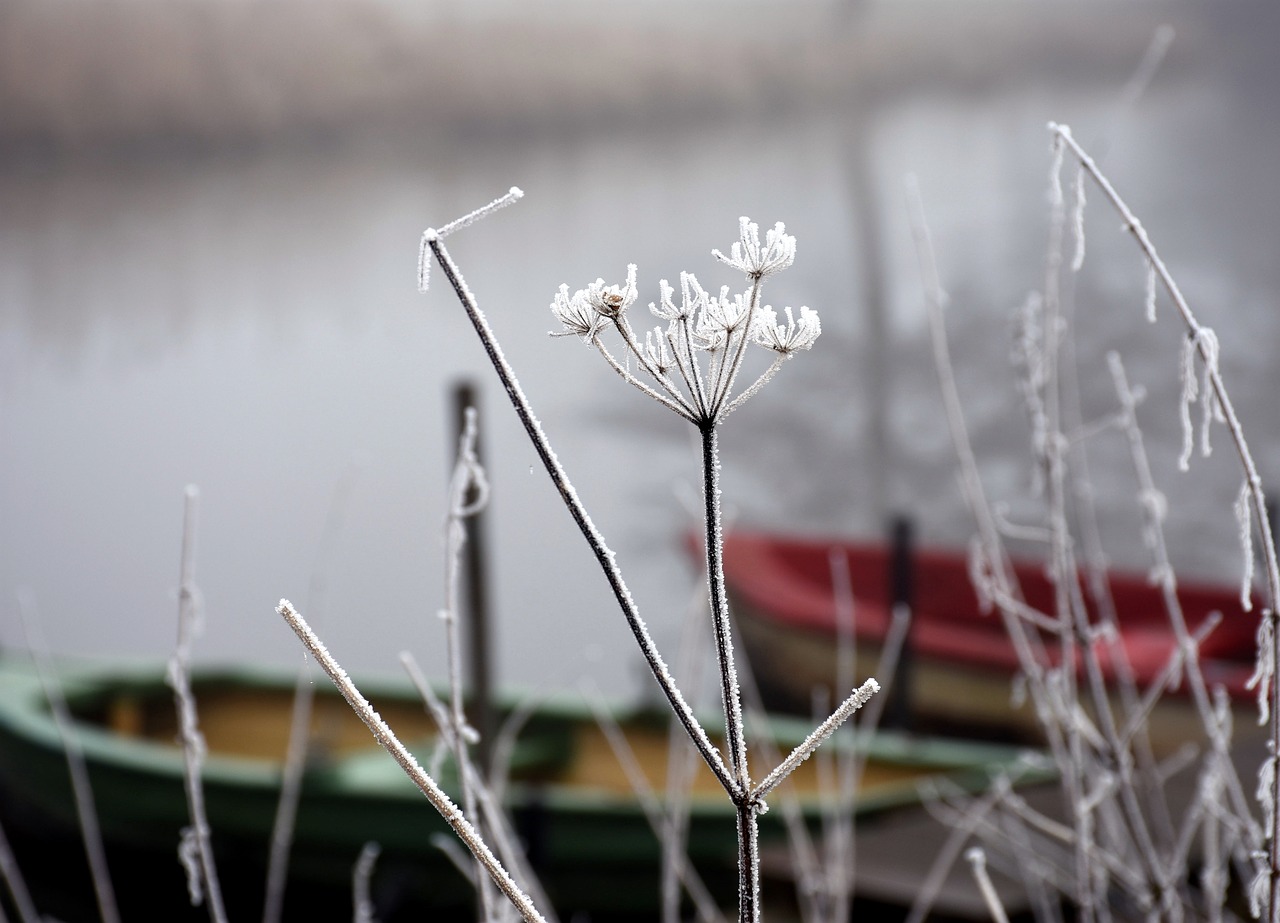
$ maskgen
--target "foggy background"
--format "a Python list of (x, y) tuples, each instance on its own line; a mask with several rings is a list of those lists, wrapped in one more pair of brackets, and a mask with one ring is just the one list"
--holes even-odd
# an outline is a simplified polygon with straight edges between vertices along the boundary
[[(708, 287), (741, 282), (709, 254), (734, 242), (739, 214), (797, 236), (797, 263), (766, 286), (766, 302), (818, 309), (824, 335), (724, 427), (725, 504), (737, 524), (795, 532), (878, 537), (889, 512), (911, 513), (924, 543), (962, 548), (972, 531), (941, 409), (903, 191), (904, 175), (917, 175), (947, 291), (953, 357), (987, 491), (1022, 522), (1034, 518), (1028, 433), (1009, 359), (1013, 314), (1044, 279), (1050, 120), (1069, 123), (1140, 217), (1201, 320), (1220, 335), (1223, 373), (1269, 488), (1280, 482), (1279, 260), (1280, 59), (1273, 53), (1280, 17), (1268, 4), (940, 2), (441, 2), (246, 0), (10, 0), (0, 4), (0, 591), (0, 646), (21, 647), (14, 594), (28, 588), (55, 652), (160, 660), (173, 648), (183, 486), (200, 486), (196, 573), (207, 621), (197, 660), (296, 665), (301, 648), (272, 608), (285, 595), (312, 618), (335, 656), (356, 673), (395, 673), (402, 648), (442, 677), (442, 521), (452, 439), (446, 390), (465, 375), (483, 387), (481, 423), (493, 493), (488, 522), (499, 683), (559, 689), (585, 675), (620, 697), (649, 689), (631, 638), (599, 571), (532, 452), (453, 296), (440, 281), (424, 296), (414, 285), (419, 236), (519, 185), (526, 199), (448, 241), (579, 492), (614, 551), (661, 649), (673, 657), (697, 578), (681, 544), (699, 488), (688, 427), (623, 383), (578, 340), (549, 338), (556, 287), (622, 281), (629, 261), (640, 266), (639, 324), (662, 279), (690, 270)], [(1117, 348), (1149, 396), (1139, 415), (1170, 506), (1170, 549), (1183, 575), (1235, 581), (1241, 563), (1230, 506), (1241, 480), (1222, 431), (1213, 457), (1176, 473), (1179, 324), (1163, 298), (1157, 326), (1143, 320), (1144, 261), (1096, 192), (1086, 214), (1088, 257), (1073, 285), (1085, 418), (1113, 410), (1104, 353)], [(1096, 439), (1092, 464), (1107, 550), (1118, 567), (1149, 566), (1122, 436)], [(1126, 90), (1160, 27), (1175, 38), (1139, 98)]]

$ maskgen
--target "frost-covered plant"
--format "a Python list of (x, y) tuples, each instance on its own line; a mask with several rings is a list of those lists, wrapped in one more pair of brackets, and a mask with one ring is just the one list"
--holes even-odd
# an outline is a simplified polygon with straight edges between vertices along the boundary
[[(772, 378), (789, 357), (812, 346), (821, 331), (816, 311), (785, 309), (786, 323), (779, 323), (777, 312), (760, 302), (763, 280), (794, 262), (795, 242), (780, 222), (760, 240), (758, 227), (743, 217), (739, 237), (727, 256), (716, 250), (712, 255), (747, 276), (747, 291), (731, 296), (727, 287), (713, 296), (688, 272), (681, 276), (681, 299), (664, 280), (651, 312), (666, 323), (638, 337), (626, 312), (638, 298), (635, 267), (630, 265), (624, 284), (607, 285), (602, 279), (572, 293), (563, 285), (551, 306), (564, 331), (596, 347), (620, 376), (695, 426), (701, 435), (707, 569), (728, 751), (728, 763), (691, 711), (651, 637), (611, 551), (592, 522), (552, 448), (486, 318), (443, 243), (443, 237), (523, 195), (514, 187), (508, 195), (440, 229), (430, 229), (423, 235), (419, 263), (419, 289), (426, 291), (428, 266), (433, 255), (466, 312), (534, 448), (594, 554), (651, 671), (678, 720), (736, 808), (739, 852), (739, 921), (753, 923), (759, 919), (759, 867), (757, 815), (767, 809), (765, 797), (880, 688), (874, 679), (867, 679), (789, 755), (756, 783), (749, 772), (739, 682), (734, 662), (723, 571), (717, 426)], [(490, 876), (528, 921), (542, 919), (527, 894), (516, 884), (478, 832), (474, 818), (466, 817), (394, 737), (291, 605), (282, 600), (279, 610), (367, 725), (443, 815)], [(749, 387), (735, 393), (736, 380), (752, 343), (775, 353), (773, 361)], [(619, 362), (604, 344), (602, 336), (612, 329), (620, 336), (628, 358)]]
[[(1275, 683), (1277, 605), (1280, 600), (1280, 572), (1260, 475), (1219, 370), (1219, 343), (1213, 331), (1200, 323), (1140, 222), (1087, 152), (1076, 142), (1067, 126), (1050, 124), (1057, 156), (1068, 150), (1079, 164), (1080, 184), (1087, 174), (1122, 220), (1124, 229), (1133, 237), (1148, 267), (1147, 318), (1154, 322), (1154, 281), (1158, 279), (1187, 334), (1181, 362), (1183, 389), (1180, 411), (1184, 430), (1184, 444), (1178, 467), (1188, 469), (1193, 441), (1189, 405), (1198, 398), (1202, 401), (1201, 454), (1210, 454), (1211, 423), (1224, 423), (1243, 471), (1243, 484), (1234, 510), (1240, 525), (1244, 560), (1241, 596), (1243, 609), (1249, 611), (1254, 557), (1251, 528), (1256, 522), (1264, 572), (1266, 605), (1259, 623), (1258, 667), (1251, 684), (1258, 688), (1260, 722), (1269, 726), (1272, 755), (1261, 769), (1259, 787), (1266, 841), (1264, 856), (1257, 853), (1257, 827), (1244, 808), (1238, 782), (1223, 749), (1231, 728), (1210, 698), (1195, 658), (1196, 648), (1174, 604), (1170, 606), (1170, 616), (1179, 640), (1179, 655), (1187, 654), (1183, 665), (1218, 759), (1206, 773), (1217, 786), (1226, 785), (1226, 801), (1240, 826), (1237, 849), (1248, 849), (1256, 870), (1250, 889), (1251, 912), (1274, 922), (1280, 920), (1280, 843), (1276, 838), (1277, 780), (1273, 768), (1275, 744), (1280, 737), (1280, 689)], [(1165, 561), (1157, 573), (1170, 598), (1174, 597), (1171, 570)], [(1116, 361), (1116, 378), (1124, 402), (1123, 374)], [(1202, 386), (1196, 387), (1196, 357), (1202, 364)], [(1076, 210), (1084, 209), (1081, 184)], [(1082, 221), (1077, 221), (1077, 239), (1083, 234)], [(1131, 418), (1132, 400), (1125, 403)], [(1152, 492), (1148, 481), (1143, 494)]]
[[(626, 311), (637, 300), (636, 265), (628, 265), (626, 283), (607, 286), (602, 278), (570, 295), (567, 283), (561, 286), (550, 308), (564, 329), (556, 335), (575, 335), (599, 350), (611, 367), (628, 382), (702, 430), (711, 429), (760, 390), (795, 352), (810, 349), (822, 331), (816, 310), (801, 306), (798, 322), (791, 307), (784, 308), (788, 323), (780, 325), (774, 307), (760, 304), (763, 279), (793, 264), (796, 244), (780, 222), (768, 231), (762, 246), (757, 225), (744, 216), (740, 220), (740, 240), (732, 245), (729, 256), (713, 249), (715, 258), (746, 275), (750, 288), (730, 297), (730, 286), (723, 286), (717, 295), (707, 292), (692, 273), (680, 273), (681, 296), (677, 304), (673, 287), (664, 279), (660, 281), (660, 301), (648, 305), (652, 314), (665, 323), (645, 332), (641, 341)], [(733, 398), (731, 394), (750, 342), (776, 353), (773, 363), (751, 385)], [(601, 337), (611, 328), (617, 332), (630, 355), (653, 383), (647, 383), (611, 354)]]
[[(1256, 683), (1273, 744), (1280, 729), (1274, 708), (1275, 612), (1280, 580), (1257, 472), (1219, 371), (1217, 338), (1198, 322), (1138, 220), (1065, 126), (1051, 125), (1054, 156), (1050, 186), (1050, 241), (1044, 290), (1029, 302), (1029, 322), (1019, 343), (1024, 396), (1028, 401), (1044, 520), (1020, 532), (1040, 536), (1049, 549), (1056, 599), (1042, 612), (1023, 601), (1000, 537), (1011, 528), (994, 514), (982, 491), (955, 389), (942, 324), (943, 297), (922, 216), (915, 220), (939, 370), (968, 496), (979, 525), (972, 568), (979, 596), (995, 607), (1018, 651), (1025, 693), (1031, 699), (1062, 781), (1065, 824), (1036, 812), (1007, 785), (951, 815), (953, 823), (981, 838), (1025, 884), (1041, 919), (1060, 918), (1053, 901), (1035, 901), (1038, 893), (1066, 896), (1081, 921), (1104, 920), (1120, 915), (1166, 920), (1228, 918), (1224, 907), (1229, 867), (1249, 887), (1253, 913), (1280, 920), (1280, 858), (1275, 839), (1276, 781), (1273, 756), (1263, 767), (1258, 788), (1263, 823), (1259, 824), (1231, 758), (1232, 712), (1225, 691), (1212, 686), (1199, 662), (1199, 645), (1221, 619), (1188, 625), (1162, 535), (1167, 502), (1155, 485), (1135, 413), (1141, 395), (1129, 385), (1117, 354), (1108, 357), (1121, 409), (1101, 425), (1085, 426), (1074, 415), (1062, 367), (1070, 357), (1061, 270), (1064, 264), (1078, 272), (1084, 265), (1085, 180), (1099, 189), (1141, 249), (1146, 271), (1145, 315), (1155, 321), (1157, 281), (1174, 305), (1188, 335), (1180, 359), (1184, 444), (1178, 467), (1188, 466), (1195, 443), (1190, 403), (1202, 400), (1201, 451), (1208, 454), (1211, 424), (1225, 423), (1244, 470), (1244, 485), (1235, 506), (1246, 556), (1241, 608), (1250, 609), (1254, 526), (1261, 541), (1268, 605), (1261, 618)], [(1164, 669), (1144, 689), (1137, 686), (1116, 630), (1117, 611), (1105, 579), (1088, 499), (1090, 494), (1082, 448), (1086, 436), (1119, 429), (1128, 442), (1138, 484), (1137, 503), (1174, 645)], [(1181, 683), (1197, 708), (1206, 748), (1180, 756), (1182, 763), (1158, 763), (1147, 740), (1148, 717), (1160, 697)], [(1165, 794), (1174, 765), (1197, 773), (1197, 794), (1177, 811)], [(1070, 223), (1060, 175), (1067, 154), (1076, 162)], [(1119, 694), (1112, 700), (1103, 682), (1103, 662), (1115, 668)], [(1066, 265), (1061, 252), (1068, 227), (1075, 238), (1075, 257)], [(1198, 880), (1188, 873), (1193, 846), (1200, 846)], [(1046, 639), (1062, 653), (1046, 657)]]
[[(816, 311), (802, 306), (798, 322), (791, 307), (786, 308), (787, 324), (779, 324), (774, 308), (761, 304), (764, 279), (792, 265), (797, 244), (781, 222), (768, 231), (762, 244), (757, 224), (742, 216), (739, 237), (728, 255), (713, 249), (715, 258), (746, 276), (747, 291), (730, 295), (729, 285), (712, 295), (690, 272), (680, 274), (680, 299), (666, 279), (659, 281), (660, 300), (649, 305), (651, 313), (664, 323), (646, 332), (641, 342), (627, 313), (638, 297), (635, 264), (629, 265), (625, 284), (607, 286), (602, 278), (570, 294), (567, 284), (561, 286), (550, 307), (563, 326), (562, 335), (575, 335), (598, 350), (613, 369), (628, 382), (696, 427), (701, 436), (707, 573), (731, 777), (721, 779), (738, 808), (740, 859), (740, 918), (755, 919), (758, 914), (758, 858), (755, 853), (757, 814), (764, 806), (753, 790), (748, 764), (739, 679), (734, 661), (730, 615), (724, 586), (717, 429), (726, 417), (757, 393), (797, 351), (810, 349), (822, 331)], [(734, 396), (734, 387), (750, 344), (774, 352), (774, 360), (751, 385)], [(602, 337), (611, 328), (649, 380), (645, 381), (611, 353)]]

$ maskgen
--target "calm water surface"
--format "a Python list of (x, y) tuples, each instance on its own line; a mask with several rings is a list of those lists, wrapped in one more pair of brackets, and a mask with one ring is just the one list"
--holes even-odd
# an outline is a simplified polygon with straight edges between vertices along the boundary
[[(926, 541), (960, 546), (970, 534), (929, 359), (920, 289), (900, 188), (906, 171), (918, 173), (949, 293), (958, 378), (990, 491), (1012, 502), (1010, 516), (1030, 516), (1027, 434), (1008, 361), (1011, 314), (1043, 279), (1048, 118), (1072, 121), (1086, 143), (1105, 106), (1026, 90), (983, 102), (931, 97), (902, 102), (855, 131), (844, 114), (571, 137), (491, 138), (373, 149), (58, 164), (9, 163), (0, 175), (0, 590), (30, 589), (51, 647), (60, 652), (164, 658), (173, 641), (183, 486), (201, 487), (197, 571), (207, 622), (199, 659), (294, 665), (300, 648), (272, 608), (285, 595), (314, 617), (334, 653), (354, 671), (395, 672), (397, 652), (411, 648), (435, 676), (443, 672), (441, 523), (450, 444), (446, 389), (461, 375), (481, 378), (493, 495), (490, 531), (502, 682), (559, 689), (587, 675), (614, 695), (646, 688), (632, 641), (597, 569), (484, 367), (482, 352), (447, 290), (414, 291), (418, 235), (518, 184), (526, 200), (449, 241), (575, 484), (616, 553), (658, 641), (672, 656), (697, 581), (679, 546), (699, 482), (689, 434), (675, 418), (628, 388), (576, 339), (550, 339), (549, 300), (559, 284), (622, 279), (627, 262), (639, 263), (643, 303), (657, 297), (657, 281), (691, 269), (709, 286), (738, 282), (708, 254), (733, 242), (740, 213), (766, 224), (783, 219), (799, 241), (799, 259), (766, 293), (772, 303), (815, 306), (825, 335), (731, 421), (724, 434), (726, 501), (740, 524), (876, 536), (886, 509), (912, 511)], [(1224, 369), (1268, 483), (1280, 483), (1275, 242), (1280, 202), (1263, 152), (1276, 150), (1277, 128), (1199, 87), (1176, 85), (1152, 94), (1116, 137), (1107, 163), (1192, 299), (1223, 339)], [(1088, 261), (1076, 280), (1085, 417), (1110, 410), (1103, 353), (1118, 347), (1151, 394), (1142, 416), (1173, 509), (1169, 526), (1177, 560), (1188, 572), (1233, 579), (1239, 564), (1229, 507), (1239, 482), (1221, 435), (1216, 456), (1177, 476), (1177, 329), (1167, 303), (1155, 329), (1142, 321), (1142, 261), (1097, 201), (1088, 212)], [(1093, 466), (1108, 551), (1121, 564), (1147, 566), (1122, 441), (1099, 440)], [(867, 313), (868, 253), (878, 252), (885, 320), (879, 337)], [(13, 602), (0, 607), (0, 644), (22, 644)], [(860, 240), (853, 209), (870, 208), (878, 236)], [(870, 169), (861, 182), (851, 173), (854, 145), (864, 145)]]

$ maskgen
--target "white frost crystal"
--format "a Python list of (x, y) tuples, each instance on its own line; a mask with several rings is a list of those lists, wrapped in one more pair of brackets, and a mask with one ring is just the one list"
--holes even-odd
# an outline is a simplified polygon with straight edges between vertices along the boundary
[(712, 351), (720, 348), (727, 342), (730, 335), (738, 330), (750, 314), (750, 306), (744, 295), (738, 294), (730, 298), (728, 286), (724, 286), (718, 298), (708, 296), (703, 299), (702, 309), (698, 317), (696, 332), (702, 348)]
[(689, 318), (701, 309), (708, 296), (692, 273), (682, 272), (680, 278), (682, 293), (682, 304), (677, 307), (672, 300), (673, 290), (667, 280), (660, 280), (660, 304), (650, 303), (650, 310), (656, 316), (664, 320), (673, 321)]
[(607, 318), (617, 318), (635, 301), (637, 296), (636, 279), (636, 264), (629, 264), (627, 268), (627, 279), (624, 285), (606, 285), (603, 279), (598, 279), (589, 285), (583, 293), (588, 303), (601, 315)]
[[(638, 389), (695, 425), (717, 424), (771, 381), (781, 364), (795, 352), (810, 349), (822, 330), (816, 310), (801, 306), (798, 319), (792, 308), (785, 308), (786, 322), (781, 324), (774, 309), (761, 303), (762, 278), (790, 266), (795, 256), (795, 240), (779, 221), (760, 242), (758, 226), (745, 217), (740, 219), (740, 240), (732, 246), (729, 257), (714, 249), (715, 257), (746, 274), (750, 283), (744, 292), (731, 294), (729, 286), (723, 286), (717, 296), (706, 291), (691, 272), (680, 273), (680, 299), (667, 279), (659, 282), (659, 301), (648, 304), (652, 313), (667, 325), (637, 334), (624, 312), (637, 298), (635, 264), (629, 265), (625, 284), (606, 285), (602, 278), (571, 294), (567, 284), (562, 284), (550, 307), (563, 329), (555, 335), (573, 335), (598, 348), (613, 370)], [(732, 393), (750, 343), (778, 353), (772, 364), (750, 385)], [(612, 329), (619, 335), (627, 353), (639, 363), (639, 371), (624, 357), (616, 357), (603, 342), (603, 334)]]
[(580, 337), (588, 344), (598, 335), (607, 323), (607, 319), (598, 314), (587, 300), (585, 290), (579, 290), (570, 296), (567, 284), (562, 284), (551, 305), (552, 312), (565, 329), (552, 335), (575, 335)]
[(637, 297), (635, 264), (629, 264), (626, 282), (620, 285), (607, 285), (601, 278), (570, 295), (567, 284), (562, 284), (551, 305), (553, 313), (565, 328), (561, 335), (574, 334), (589, 344), (612, 319), (619, 318)]
[(784, 326), (778, 323), (776, 313), (772, 307), (766, 306), (763, 310), (754, 331), (754, 339), (758, 344), (783, 354), (789, 354), (797, 351), (810, 349), (822, 331), (817, 312), (808, 307), (801, 306), (799, 322), (794, 318), (792, 308), (785, 308), (788, 323)]
[(796, 249), (795, 238), (784, 233), (785, 227), (781, 221), (767, 232), (764, 247), (760, 245), (758, 226), (743, 215), (740, 219), (740, 240), (732, 245), (729, 257), (714, 248), (712, 253), (717, 259), (755, 279), (786, 269), (794, 262)]

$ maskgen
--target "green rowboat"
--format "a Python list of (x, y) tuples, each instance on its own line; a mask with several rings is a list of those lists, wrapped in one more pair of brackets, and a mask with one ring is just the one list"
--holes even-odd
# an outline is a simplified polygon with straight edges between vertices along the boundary
[[(606, 737), (581, 699), (560, 698), (532, 708), (513, 749), (505, 805), (544, 888), (560, 912), (651, 912), (658, 904), (661, 848)], [(471, 890), (432, 838), (451, 833), (437, 814), (322, 676), (318, 676), (306, 770), (292, 854), (290, 894), (321, 884), (348, 890), (352, 865), (367, 840), (382, 845), (374, 885), (393, 878), (403, 901), (443, 909), (470, 906)], [(180, 830), (188, 821), (173, 699), (160, 667), (63, 664), (55, 671), (73, 717), (72, 734), (85, 757), (108, 854), (157, 855), (152, 874), (182, 878), (175, 856)], [(280, 787), (293, 695), (293, 679), (284, 672), (237, 668), (199, 671), (192, 678), (202, 731), (209, 747), (203, 782), (215, 851), (235, 866), (263, 876)], [(37, 674), (27, 660), (9, 655), (0, 659), (0, 798), (43, 830), (74, 835), (76, 824), (63, 744)], [(882, 732), (834, 737), (826, 747), (865, 746), (868, 760), (851, 810), (864, 817), (919, 802), (921, 782), (942, 777), (971, 791), (985, 787), (993, 775), (1018, 765), (1019, 750), (982, 743), (915, 738)], [(735, 822), (733, 808), (706, 767), (699, 764), (692, 791), (687, 853), (726, 906), (735, 899)], [(371, 682), (362, 691), (425, 765), (433, 749), (437, 729), (408, 683)], [(653, 788), (664, 792), (669, 750), (669, 715), (659, 709), (637, 708), (611, 711)], [(817, 760), (809, 760), (788, 783), (812, 824), (822, 815)], [(772, 719), (768, 732), (783, 755), (804, 738), (811, 725), (788, 719)], [(780, 843), (784, 835), (780, 810), (761, 817), (762, 844)], [(456, 772), (446, 763), (440, 782), (456, 792)], [(516, 706), (512, 699), (499, 705), (501, 716)]]

